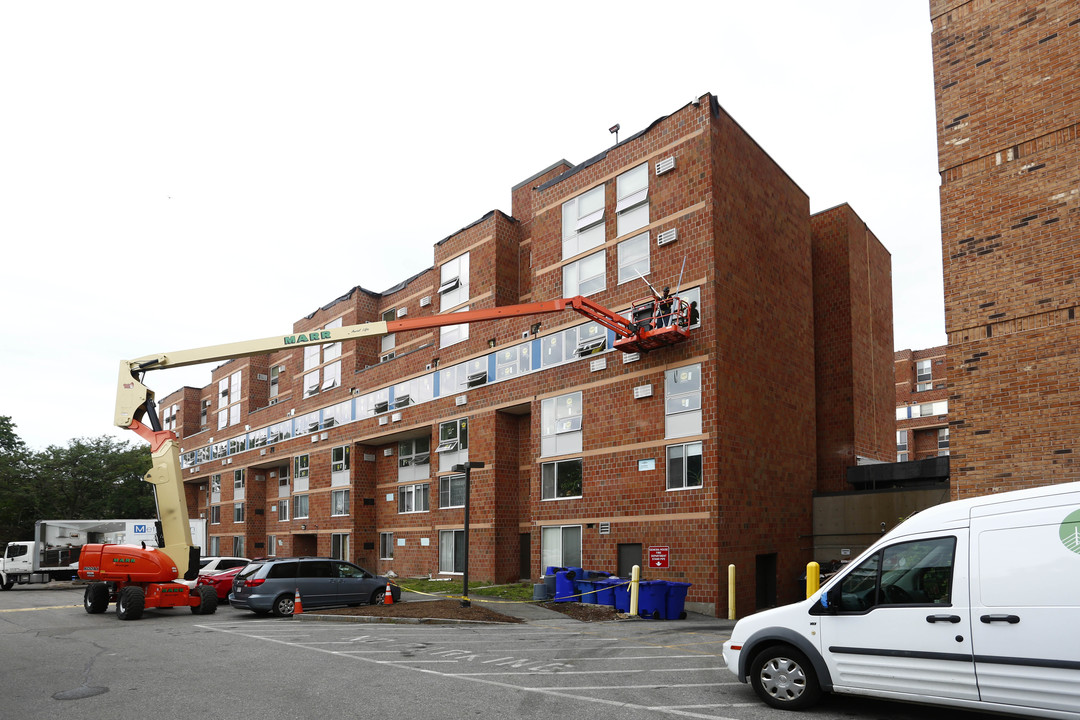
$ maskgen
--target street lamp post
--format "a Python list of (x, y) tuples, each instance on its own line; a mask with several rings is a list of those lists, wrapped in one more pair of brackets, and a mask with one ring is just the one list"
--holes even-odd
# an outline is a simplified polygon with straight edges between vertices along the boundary
[(457, 464), (452, 467), (453, 472), (463, 472), (465, 477), (464, 533), (464, 555), (463, 588), (463, 598), (460, 603), (462, 607), (470, 607), (468, 582), (469, 550), (470, 497), (471, 469), (480, 469), (485, 467), (485, 462), (472, 461), (462, 464)]

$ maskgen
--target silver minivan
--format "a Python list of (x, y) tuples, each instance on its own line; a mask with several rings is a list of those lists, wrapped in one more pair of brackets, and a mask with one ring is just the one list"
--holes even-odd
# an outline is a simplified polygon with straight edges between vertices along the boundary
[[(293, 615), (295, 594), (299, 592), (304, 609), (325, 607), (383, 603), (389, 581), (349, 562), (327, 558), (294, 557), (290, 558), (270, 558), (250, 563), (234, 579), (230, 603), (235, 608), (251, 610), (259, 614), (272, 613), (278, 617)], [(392, 585), (391, 590), (394, 602), (400, 599), (400, 588)]]

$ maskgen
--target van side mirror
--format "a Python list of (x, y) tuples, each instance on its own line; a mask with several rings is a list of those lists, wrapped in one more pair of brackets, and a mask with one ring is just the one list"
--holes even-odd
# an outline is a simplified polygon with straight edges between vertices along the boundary
[(818, 602), (814, 605), (811, 612), (815, 615), (836, 615), (840, 609), (841, 593), (839, 585), (835, 585), (827, 591), (821, 592), (818, 598)]

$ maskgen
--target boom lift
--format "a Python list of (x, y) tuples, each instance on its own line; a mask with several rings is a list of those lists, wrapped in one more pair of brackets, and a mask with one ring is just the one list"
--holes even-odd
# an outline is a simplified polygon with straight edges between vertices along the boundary
[(153, 392), (141, 382), (145, 372), (263, 354), (288, 348), (381, 336), (390, 333), (572, 310), (615, 332), (615, 348), (625, 352), (645, 352), (688, 340), (691, 308), (676, 297), (669, 312), (660, 315), (659, 304), (650, 299), (639, 301), (631, 308), (629, 320), (581, 296), (564, 299), (354, 325), (148, 356), (120, 363), (114, 421), (117, 426), (132, 430), (151, 444), (152, 467), (143, 478), (154, 486), (163, 543), (160, 549), (124, 545), (87, 544), (81, 552), (78, 577), (92, 581), (85, 590), (84, 607), (88, 613), (101, 613), (115, 600), (117, 616), (123, 620), (139, 619), (146, 607), (190, 607), (193, 614), (215, 613), (218, 600), (210, 586), (189, 587), (176, 579), (195, 580), (199, 566), (200, 548), (192, 544), (177, 441), (174, 432), (162, 429), (156, 411)]

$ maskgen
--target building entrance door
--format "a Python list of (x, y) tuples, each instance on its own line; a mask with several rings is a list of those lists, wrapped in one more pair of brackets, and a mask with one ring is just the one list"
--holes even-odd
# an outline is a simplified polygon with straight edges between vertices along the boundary
[(639, 542), (635, 544), (619, 544), (617, 549), (618, 555), (618, 563), (617, 574), (621, 577), (629, 578), (632, 574), (632, 567), (635, 565), (641, 567), (642, 563), (642, 546)]

